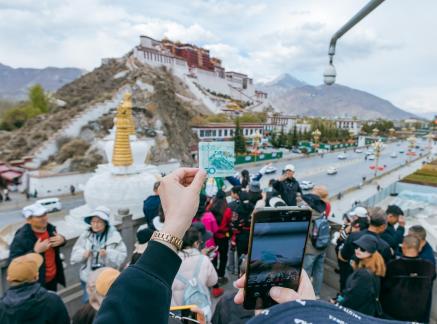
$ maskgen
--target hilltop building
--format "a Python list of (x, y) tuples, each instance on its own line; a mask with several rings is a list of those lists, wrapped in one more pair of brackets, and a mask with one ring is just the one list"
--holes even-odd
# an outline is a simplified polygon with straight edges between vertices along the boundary
[(133, 56), (142, 63), (157, 67), (164, 66), (168, 68), (176, 75), (186, 82), (189, 87), (196, 95), (209, 97), (207, 101), (211, 101), (220, 108), (213, 111), (218, 112), (231, 100), (242, 102), (251, 108), (255, 108), (260, 109), (260, 106), (267, 102), (267, 93), (255, 89), (253, 79), (243, 73), (232, 71), (226, 71), (222, 64), (221, 60), (210, 56), (209, 50), (191, 44), (176, 42), (166, 39), (159, 41), (144, 35), (140, 37), (140, 44), (133, 49)]

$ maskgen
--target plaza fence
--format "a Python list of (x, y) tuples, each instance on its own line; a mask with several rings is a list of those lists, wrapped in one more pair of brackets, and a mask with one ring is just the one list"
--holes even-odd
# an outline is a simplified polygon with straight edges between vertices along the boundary
[(235, 164), (237, 165), (246, 163), (250, 163), (262, 161), (275, 160), (280, 159), (284, 156), (282, 152), (273, 152), (271, 153), (263, 153), (259, 155), (237, 155), (236, 157)]

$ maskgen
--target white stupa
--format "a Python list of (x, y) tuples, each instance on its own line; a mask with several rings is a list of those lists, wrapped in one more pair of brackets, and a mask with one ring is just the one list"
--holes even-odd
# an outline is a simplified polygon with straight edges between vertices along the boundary
[(134, 124), (132, 113), (132, 103), (130, 93), (125, 93), (122, 105), (118, 107), (115, 122), (115, 130), (100, 143), (104, 147), (109, 163), (98, 166), (94, 175), (87, 182), (84, 189), (84, 196), (86, 204), (70, 211), (70, 214), (65, 219), (67, 226), (62, 230), (68, 237), (73, 236), (86, 227), (82, 219), (95, 208), (102, 205), (108, 207), (111, 211), (111, 222), (116, 224), (119, 220), (114, 218), (119, 209), (129, 209), (134, 219), (143, 217), (142, 207), (144, 199), (153, 193), (153, 184), (160, 179), (160, 173), (157, 167), (145, 164), (146, 157), (153, 144), (153, 140), (140, 140), (135, 137)]

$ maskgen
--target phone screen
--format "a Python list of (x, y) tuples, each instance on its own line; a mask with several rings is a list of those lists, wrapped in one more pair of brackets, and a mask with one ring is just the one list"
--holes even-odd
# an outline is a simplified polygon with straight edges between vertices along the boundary
[(254, 213), (252, 222), (250, 240), (250, 246), (248, 258), (248, 264), (245, 290), (244, 307), (248, 309), (260, 309), (269, 307), (275, 303), (269, 296), (270, 287), (277, 286), (290, 288), (297, 291), (299, 284), (305, 248), (311, 217), (311, 210), (297, 207), (285, 207), (283, 208), (265, 208)]

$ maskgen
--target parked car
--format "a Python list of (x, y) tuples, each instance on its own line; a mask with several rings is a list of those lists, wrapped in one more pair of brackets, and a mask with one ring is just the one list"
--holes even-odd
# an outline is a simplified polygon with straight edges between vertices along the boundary
[(36, 203), (41, 205), (46, 209), (48, 213), (53, 212), (59, 211), (62, 209), (62, 205), (59, 199), (60, 198), (47, 198), (45, 199), (37, 200)]
[(375, 158), (376, 158), (374, 154), (370, 154), (372, 155), (368, 155), (367, 159), (370, 160), (375, 160)]
[(338, 172), (337, 169), (335, 167), (329, 167), (327, 170), (327, 174), (330, 175), (338, 174), (336, 173)]
[(343, 160), (347, 158), (347, 155), (345, 154), (339, 154), (337, 157), (338, 159)]
[(307, 181), (303, 180), (302, 182), (301, 180), (299, 184), (302, 190), (312, 190), (310, 189), (314, 188), (314, 184), (310, 181)]
[(277, 169), (276, 167), (269, 165), (271, 166), (267, 166), (265, 170), (265, 174), (271, 174), (276, 173)]
[(358, 147), (355, 151), (355, 153), (363, 153), (363, 150), (362, 149), (358, 149)]
[(389, 156), (392, 158), (397, 158), (397, 154), (398, 153), (394, 152)]
[(300, 149), (294, 148), (296, 149), (292, 149), (291, 151), (292, 153), (301, 154), (302, 153)]

